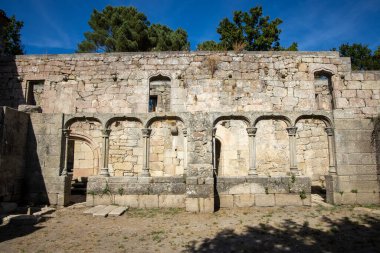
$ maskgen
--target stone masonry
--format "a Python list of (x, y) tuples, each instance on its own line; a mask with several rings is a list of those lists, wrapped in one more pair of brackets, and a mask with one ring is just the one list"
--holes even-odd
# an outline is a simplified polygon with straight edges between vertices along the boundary
[[(17, 126), (21, 118), (26, 118), (29, 123), (23, 123), (25, 133), (19, 135), (16, 141), (6, 137), (15, 135), (1, 123), (1, 147), (23, 145), (26, 151), (1, 151), (0, 182), (11, 182), (1, 189), (0, 201), (10, 200), (65, 205), (70, 202), (71, 182), (87, 179), (87, 205), (114, 203), (144, 208), (161, 207), (179, 207), (196, 212), (211, 212), (220, 208), (286, 205), (310, 205), (312, 185), (326, 190), (328, 202), (335, 204), (364, 204), (379, 203), (380, 126), (380, 71), (352, 71), (349, 58), (340, 58), (337, 52), (198, 52), (127, 53), (54, 55), (31, 55), (0, 58), (0, 104), (4, 107), (1, 120)], [(24, 196), (12, 193), (13, 189), (24, 192)], [(21, 161), (12, 164), (16, 156)]]

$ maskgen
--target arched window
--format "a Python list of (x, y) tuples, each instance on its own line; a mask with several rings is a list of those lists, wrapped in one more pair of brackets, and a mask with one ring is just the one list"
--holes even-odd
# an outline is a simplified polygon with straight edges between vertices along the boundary
[(148, 111), (151, 112), (170, 112), (171, 79), (168, 77), (160, 75), (159, 75), (151, 78), (150, 77), (149, 84), (149, 100)]
[(315, 95), (315, 99), (316, 109), (319, 110), (330, 110), (334, 109), (333, 95), (332, 80), (332, 74), (329, 72), (322, 70), (323, 71), (318, 71), (314, 73)]

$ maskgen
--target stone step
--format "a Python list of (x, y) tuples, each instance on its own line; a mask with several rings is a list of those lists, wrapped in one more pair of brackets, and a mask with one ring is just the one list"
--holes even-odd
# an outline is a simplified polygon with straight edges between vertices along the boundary
[(123, 214), (127, 209), (128, 211), (128, 207), (122, 206), (120, 206), (110, 212), (108, 215), (109, 216), (119, 216)]
[(93, 216), (96, 216), (105, 217), (112, 211), (117, 208), (118, 208), (118, 206), (110, 205), (108, 206), (107, 206), (94, 213), (93, 212)]
[(90, 214), (92, 215), (100, 210), (101, 210), (107, 206), (105, 205), (100, 205), (93, 207), (83, 212), (85, 214)]

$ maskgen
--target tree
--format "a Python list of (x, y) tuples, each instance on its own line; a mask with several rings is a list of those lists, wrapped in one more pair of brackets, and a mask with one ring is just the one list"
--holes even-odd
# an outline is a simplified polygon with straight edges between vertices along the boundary
[[(219, 24), (217, 31), (220, 35), (220, 43), (214, 42), (201, 43), (197, 48), (203, 48), (207, 46), (212, 50), (217, 50), (221, 47), (229, 50), (233, 50), (235, 45), (241, 46), (241, 45), (245, 44), (245, 50), (252, 51), (285, 50), (280, 46), (279, 37), (281, 30), (277, 27), (282, 23), (282, 19), (277, 18), (271, 21), (269, 16), (263, 16), (263, 11), (261, 6), (250, 8), (249, 12), (235, 11), (232, 22), (225, 17)], [(289, 50), (297, 50), (297, 44), (293, 43)]]
[(205, 41), (197, 45), (197, 50), (202, 51), (222, 51), (227, 50), (221, 44), (216, 42), (212, 40), (208, 40), (210, 41)]
[(351, 65), (353, 70), (375, 70), (380, 69), (380, 46), (374, 52), (367, 46), (369, 45), (364, 45), (359, 43), (355, 43), (351, 45), (344, 43), (339, 48), (339, 52), (341, 56), (346, 57), (351, 57)]
[(114, 52), (137, 51), (156, 51), (189, 50), (189, 44), (186, 31), (182, 29), (172, 30), (166, 26), (158, 24), (151, 26), (146, 16), (133, 7), (116, 7), (108, 6), (101, 12), (94, 10), (90, 18), (89, 24), (93, 31), (84, 33), (85, 40), (78, 45), (78, 52)]
[(21, 44), (20, 31), (23, 26), (23, 22), (16, 20), (15, 16), (7, 17), (5, 12), (0, 9), (0, 55), (18, 55), (23, 54), (23, 47)]
[(151, 51), (186, 51), (190, 49), (190, 44), (188, 40), (187, 32), (180, 28), (175, 31), (171, 30), (171, 29), (164, 25), (157, 24), (153, 24), (149, 29), (149, 34), (150, 42), (152, 46)]

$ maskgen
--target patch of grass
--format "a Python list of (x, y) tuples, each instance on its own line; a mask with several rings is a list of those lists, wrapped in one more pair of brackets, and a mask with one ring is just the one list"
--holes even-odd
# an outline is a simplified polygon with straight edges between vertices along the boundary
[(149, 234), (152, 236), (152, 240), (158, 243), (159, 243), (164, 239), (166, 238), (165, 233), (165, 231), (161, 230), (157, 231), (153, 231), (152, 233)]

